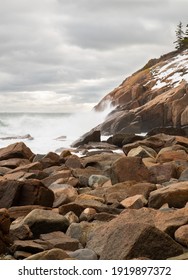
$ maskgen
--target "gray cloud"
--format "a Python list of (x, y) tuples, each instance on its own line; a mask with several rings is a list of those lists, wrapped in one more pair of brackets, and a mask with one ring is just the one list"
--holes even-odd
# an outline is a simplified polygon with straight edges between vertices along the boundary
[(52, 111), (67, 111), (82, 110), (84, 106), (89, 109), (105, 95), (124, 80), (127, 75), (131, 74), (146, 63), (148, 59), (159, 56), (164, 53), (173, 50), (173, 42), (175, 38), (175, 29), (180, 19), (186, 25), (188, 4), (187, 0), (160, 0), (156, 1), (146, 0), (98, 0), (92, 1), (84, 0), (70, 1), (60, 0), (7, 0), (0, 3), (0, 111), (14, 110), (25, 111), (29, 109), (40, 111), (49, 110), (50, 103)]

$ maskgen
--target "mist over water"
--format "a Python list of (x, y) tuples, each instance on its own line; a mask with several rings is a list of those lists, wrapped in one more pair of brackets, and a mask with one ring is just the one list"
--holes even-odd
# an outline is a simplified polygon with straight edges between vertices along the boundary
[[(13, 137), (19, 137), (24, 135), (29, 134), (34, 138), (33, 140), (25, 139), (8, 139), (4, 140), (0, 139), (0, 148), (5, 147), (10, 144), (21, 141), (25, 143), (34, 153), (47, 153), (51, 151), (54, 152), (60, 148), (69, 148), (72, 142), (88, 131), (102, 122), (111, 110), (112, 109), (108, 108), (103, 112), (99, 113), (94, 111), (73, 114), (61, 113), (0, 113), (0, 138)], [(66, 139), (62, 140), (55, 140), (62, 137)]]

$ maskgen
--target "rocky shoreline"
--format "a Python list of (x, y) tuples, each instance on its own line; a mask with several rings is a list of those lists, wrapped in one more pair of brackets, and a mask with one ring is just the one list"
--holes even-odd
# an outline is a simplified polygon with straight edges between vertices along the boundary
[[(152, 133), (145, 136), (141, 136), (126, 133), (113, 135), (105, 142), (100, 141), (100, 132), (96, 132), (77, 142), (73, 146), (78, 148), (64, 150), (59, 154), (51, 152), (45, 155), (35, 154), (23, 143), (19, 142), (0, 149), (0, 259), (25, 259), (29, 260), (66, 259), (96, 260), (135, 259), (188, 259), (188, 138), (185, 134), (172, 135), (163, 129), (163, 133)], [(80, 157), (74, 153), (79, 151)]]

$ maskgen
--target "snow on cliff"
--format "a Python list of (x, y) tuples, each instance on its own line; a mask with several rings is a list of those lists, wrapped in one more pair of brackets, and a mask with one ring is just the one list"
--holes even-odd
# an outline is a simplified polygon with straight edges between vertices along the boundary
[(156, 84), (152, 87), (152, 90), (161, 88), (165, 86), (168, 86), (172, 85), (173, 87), (177, 87), (183, 80), (187, 82), (188, 82), (188, 50), (185, 50), (185, 51), (169, 60), (169, 62), (164, 64), (164, 66), (160, 67), (158, 67), (154, 66), (151, 70), (152, 75), (155, 80), (156, 80)]

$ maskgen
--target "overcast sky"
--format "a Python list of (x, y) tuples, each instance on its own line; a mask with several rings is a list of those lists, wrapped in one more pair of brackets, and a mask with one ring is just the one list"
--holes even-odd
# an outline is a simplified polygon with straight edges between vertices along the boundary
[(20, 111), (57, 112), (69, 112), (89, 110), (103, 97), (114, 88), (118, 86), (126, 77), (141, 68), (149, 59), (157, 57), (174, 49), (175, 31), (177, 25), (181, 20), (185, 26), (188, 22), (188, 0), (81, 0), (0, 0), (0, 112)]

